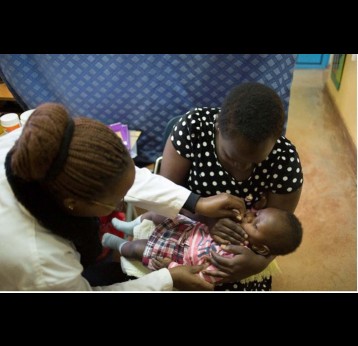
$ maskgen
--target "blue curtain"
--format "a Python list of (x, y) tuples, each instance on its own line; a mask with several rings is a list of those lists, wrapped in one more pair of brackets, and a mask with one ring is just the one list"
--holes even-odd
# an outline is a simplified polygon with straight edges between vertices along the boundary
[(73, 115), (79, 115), (97, 119), (107, 124), (120, 121), (128, 124), (129, 128), (143, 131), (138, 143), (139, 153), (138, 161), (151, 162), (161, 153), (161, 143), (164, 129), (169, 119), (176, 115), (182, 114), (194, 107), (206, 106), (213, 107), (220, 106), (225, 96), (232, 87), (243, 82), (256, 81), (272, 87), (282, 97), (287, 115), (292, 78), (296, 55), (288, 54), (135, 54), (106, 54), (1, 54), (0, 59), (0, 75), (24, 109), (34, 108), (44, 102), (59, 102), (65, 105)]

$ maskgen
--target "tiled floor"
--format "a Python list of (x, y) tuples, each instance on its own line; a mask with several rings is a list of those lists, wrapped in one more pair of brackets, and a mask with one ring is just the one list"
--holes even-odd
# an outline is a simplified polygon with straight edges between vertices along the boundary
[(317, 70), (300, 70), (295, 72), (291, 93), (288, 128), (286, 136), (295, 144), (301, 159), (305, 180), (300, 202), (295, 214), (300, 218), (304, 228), (304, 235), (302, 244), (296, 252), (288, 256), (278, 257), (278, 262), (282, 271), (281, 275), (273, 278), (273, 291), (338, 291), (357, 290), (357, 193), (356, 160), (349, 151), (343, 134), (336, 125), (336, 115), (329, 100), (323, 91), (324, 81), (324, 72)]

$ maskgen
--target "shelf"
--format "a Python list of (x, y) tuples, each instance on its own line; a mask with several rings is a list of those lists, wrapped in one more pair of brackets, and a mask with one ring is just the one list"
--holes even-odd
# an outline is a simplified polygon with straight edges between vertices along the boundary
[(0, 101), (15, 101), (15, 99), (11, 93), (8, 89), (5, 83), (0, 83)]

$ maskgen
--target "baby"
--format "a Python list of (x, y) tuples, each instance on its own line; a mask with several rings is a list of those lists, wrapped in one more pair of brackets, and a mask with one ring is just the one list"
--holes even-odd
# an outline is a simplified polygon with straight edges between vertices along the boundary
[[(157, 225), (149, 239), (143, 239), (132, 241), (128, 241), (108, 233), (104, 234), (102, 244), (107, 247), (117, 250), (124, 256), (128, 258), (142, 260), (143, 264), (152, 270), (157, 270), (165, 266), (169, 268), (179, 265), (194, 265), (204, 263), (212, 250), (220, 255), (230, 257), (234, 255), (227, 252), (211, 238), (208, 227), (204, 224), (181, 215), (179, 215), (172, 220), (153, 213), (146, 213), (129, 223), (114, 219), (114, 226), (126, 233), (132, 235), (134, 226), (145, 219), (151, 220)], [(295, 215), (284, 210), (273, 208), (268, 208), (255, 211), (247, 211), (240, 222), (242, 227), (248, 236), (249, 247), (257, 253), (264, 256), (273, 255), (285, 255), (294, 251), (300, 245), (302, 238), (302, 228), (301, 224)], [(203, 278), (210, 282), (216, 282), (222, 280), (200, 273)], [(207, 267), (208, 271), (213, 268)]]

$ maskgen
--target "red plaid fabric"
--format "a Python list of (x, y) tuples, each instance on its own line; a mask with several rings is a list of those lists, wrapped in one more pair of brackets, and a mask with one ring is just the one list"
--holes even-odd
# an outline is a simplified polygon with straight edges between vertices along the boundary
[(152, 265), (152, 258), (163, 258), (167, 257), (180, 264), (183, 264), (184, 248), (190, 246), (187, 240), (190, 234), (191, 233), (186, 231), (193, 229), (194, 222), (190, 220), (186, 222), (177, 218), (173, 219), (168, 218), (156, 227), (149, 239), (143, 255), (142, 263), (150, 269), (155, 271), (155, 269)]
[[(207, 256), (211, 256), (211, 250), (222, 256), (232, 258), (234, 255), (221, 249), (220, 245), (214, 242), (210, 235), (206, 225), (192, 220), (182, 215), (178, 215), (175, 219), (167, 219), (156, 227), (149, 239), (142, 258), (142, 263), (150, 269), (155, 270), (152, 264), (152, 259), (169, 257), (172, 261), (169, 268), (179, 265), (199, 265), (204, 263)], [(201, 271), (198, 275), (208, 282), (215, 283), (223, 279), (205, 275)], [(217, 268), (211, 265), (206, 270), (216, 270)]]

